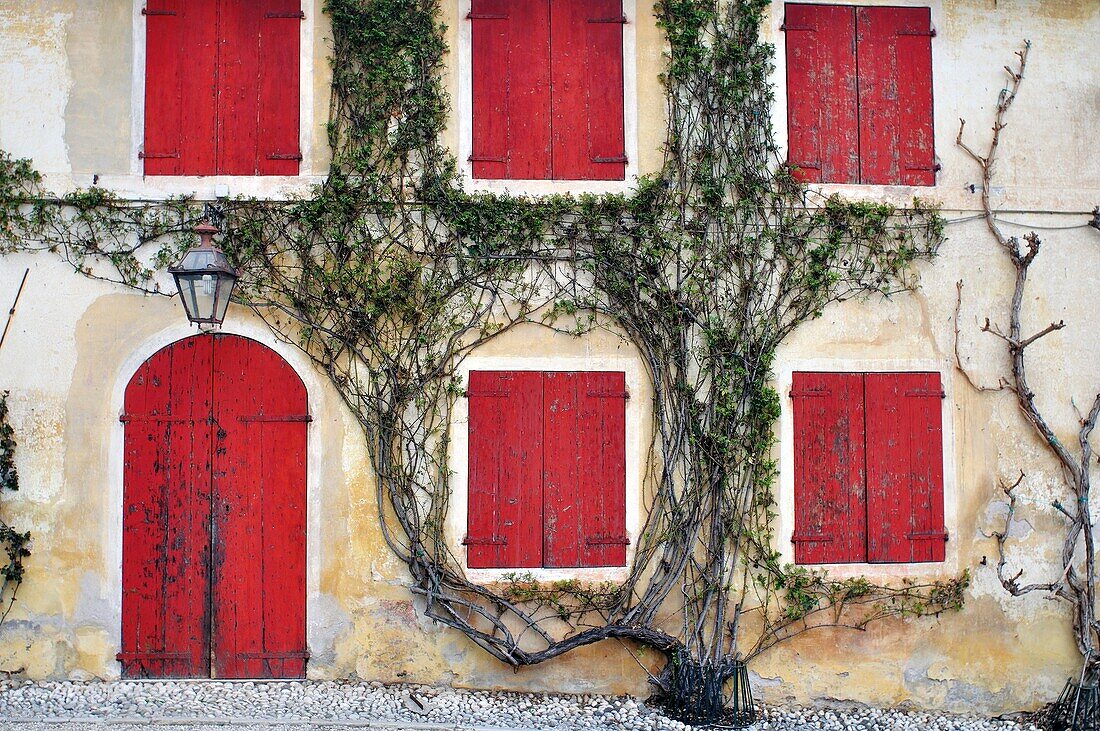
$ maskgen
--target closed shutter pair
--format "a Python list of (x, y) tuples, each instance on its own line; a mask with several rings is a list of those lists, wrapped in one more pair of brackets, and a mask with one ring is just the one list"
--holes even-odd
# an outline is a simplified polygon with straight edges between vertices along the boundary
[(473, 371), (469, 379), (469, 484), (467, 545), (469, 568), (505, 568), (623, 566), (626, 562), (625, 505), (625, 373), (618, 372)]
[(625, 176), (623, 54), (623, 14), (621, 0), (473, 0), (469, 18), (472, 24), (472, 170), (474, 179), (622, 180)]
[(832, 5), (786, 4), (785, 9), (789, 164), (799, 169), (798, 176), (806, 182), (923, 185), (935, 185), (932, 74), (930, 12), (928, 8), (862, 7)]
[(795, 561), (804, 564), (868, 562), (883, 563), (944, 561), (946, 534), (944, 527), (942, 422), (941, 415), (943, 393), (939, 373), (801, 373), (794, 373), (792, 384), (794, 438)]
[(295, 175), (299, 173), (300, 24), (303, 17), (300, 0), (150, 0), (144, 12), (146, 20), (145, 131), (143, 157), (145, 175)]

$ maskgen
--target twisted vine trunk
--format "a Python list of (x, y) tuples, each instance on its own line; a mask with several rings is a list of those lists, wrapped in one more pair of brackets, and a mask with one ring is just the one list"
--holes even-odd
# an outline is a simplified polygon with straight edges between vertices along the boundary
[(728, 656), (715, 660), (699, 661), (682, 652), (672, 655), (656, 680), (659, 690), (655, 698), (675, 719), (688, 723), (713, 723), (734, 714), (738, 717), (728, 719), (736, 725), (746, 725), (755, 715), (750, 702), (748, 708), (730, 706), (727, 685), (743, 667), (741, 662)]

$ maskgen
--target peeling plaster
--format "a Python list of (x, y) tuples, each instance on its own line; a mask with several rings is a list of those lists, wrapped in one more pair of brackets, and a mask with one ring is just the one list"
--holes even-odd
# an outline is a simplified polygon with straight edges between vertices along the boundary
[(57, 3), (42, 3), (42, 7), (31, 11), (37, 4), (20, 4), (20, 10), (0, 9), (0, 87), (4, 90), (0, 97), (0, 148), (20, 156), (34, 158), (35, 164), (42, 170), (69, 171), (68, 151), (65, 142), (65, 106), (72, 82), (65, 45), (67, 26), (73, 14), (65, 12), (49, 12), (48, 8)]

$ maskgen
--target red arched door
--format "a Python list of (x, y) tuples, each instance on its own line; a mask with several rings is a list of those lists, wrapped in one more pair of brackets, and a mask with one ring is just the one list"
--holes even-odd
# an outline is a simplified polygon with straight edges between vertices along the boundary
[(210, 334), (185, 338), (157, 352), (140, 367), (128, 384), (125, 396), (122, 642), (118, 658), (127, 677), (303, 678), (307, 654), (305, 638), (305, 533), (307, 397), (302, 381), (281, 357), (260, 343), (236, 335)]

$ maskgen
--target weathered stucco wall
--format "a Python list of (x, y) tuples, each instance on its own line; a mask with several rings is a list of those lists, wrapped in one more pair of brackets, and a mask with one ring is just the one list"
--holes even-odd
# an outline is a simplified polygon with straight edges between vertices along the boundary
[[(855, 196), (907, 200), (914, 194), (944, 203), (948, 238), (937, 261), (920, 266), (922, 288), (913, 294), (839, 304), (797, 332), (777, 354), (777, 384), (789, 413), (784, 375), (801, 368), (939, 369), (948, 392), (947, 501), (954, 506), (948, 563), (931, 568), (868, 566), (852, 569), (876, 578), (946, 576), (969, 568), (973, 578), (964, 610), (938, 619), (884, 621), (864, 632), (833, 630), (807, 634), (755, 660), (756, 687), (767, 700), (837, 698), (989, 712), (1027, 706), (1051, 697), (1077, 665), (1064, 607), (1042, 597), (1011, 599), (1001, 590), (993, 575), (996, 547), (991, 535), (1005, 511), (996, 483), (1025, 471), (1013, 562), (1030, 576), (1050, 578), (1056, 565), (1060, 524), (1048, 506), (1060, 476), (1005, 393), (978, 393), (954, 368), (956, 280), (964, 281), (959, 351), (974, 381), (993, 385), (1008, 367), (1000, 341), (978, 330), (983, 319), (1006, 322), (1012, 269), (975, 214), (978, 172), (953, 145), (959, 117), (967, 118), (973, 144), (984, 147), (1003, 70), (1024, 36), (1034, 43), (1027, 80), (1005, 131), (994, 197), (1012, 233), (1027, 231), (1007, 221), (1040, 226), (1046, 245), (1034, 268), (1024, 319), (1035, 329), (1064, 318), (1067, 327), (1031, 348), (1033, 384), (1061, 437), (1077, 433), (1073, 403), (1087, 405), (1100, 385), (1100, 333), (1091, 325), (1100, 294), (1100, 232), (1081, 227), (1100, 200), (1100, 158), (1091, 152), (1100, 130), (1100, 59), (1086, 43), (1100, 33), (1100, 6), (1090, 0), (932, 0), (936, 146), (942, 168), (936, 188), (822, 186)], [(49, 254), (0, 258), (0, 303), (9, 303), (27, 266), (31, 273), (0, 357), (0, 389), (9, 389), (23, 491), (3, 497), (6, 518), (34, 534), (34, 549), (17, 605), (0, 630), (0, 669), (34, 677), (117, 677), (121, 598), (121, 393), (133, 370), (154, 351), (188, 333), (179, 305), (80, 277)], [(234, 306), (225, 329), (260, 339), (283, 355), (305, 379), (314, 420), (309, 434), (308, 611), (311, 677), (409, 680), (470, 686), (646, 694), (645, 674), (623, 646), (609, 642), (515, 674), (456, 633), (435, 626), (419, 614), (404, 567), (391, 556), (380, 534), (373, 479), (361, 433), (335, 393), (293, 348), (277, 343), (251, 314)], [(142, 180), (136, 163), (135, 21), (141, 8), (129, 0), (54, 0), (32, 4), (0, 1), (0, 148), (35, 160), (54, 187), (90, 184), (92, 174), (124, 194), (212, 193), (212, 179)], [(639, 171), (658, 169), (665, 126), (660, 86), (661, 40), (645, 2), (638, 2), (633, 40), (637, 75)], [(610, 334), (574, 339), (531, 326), (496, 342), (480, 356), (609, 359), (633, 357), (633, 351)], [(310, 170), (323, 173), (328, 29), (315, 0), (312, 5)], [(764, 32), (778, 46), (776, 130), (785, 137), (781, 12), (775, 12)], [(274, 195), (306, 185), (303, 181), (224, 180), (232, 191)], [(790, 495), (789, 439), (778, 446), (780, 503)], [(461, 4), (451, 3), (444, 15), (453, 44), (460, 40)], [(444, 82), (454, 94), (460, 87), (454, 53)], [(445, 140), (459, 149), (457, 120)]]

